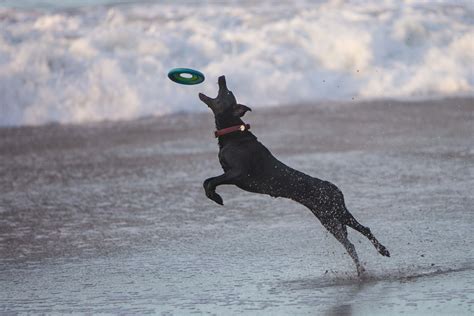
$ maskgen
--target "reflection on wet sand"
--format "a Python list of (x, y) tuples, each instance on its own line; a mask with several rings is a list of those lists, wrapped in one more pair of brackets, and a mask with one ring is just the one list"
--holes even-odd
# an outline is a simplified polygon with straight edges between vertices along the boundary
[(329, 316), (351, 316), (352, 314), (352, 306), (349, 304), (342, 304), (340, 305), (336, 305), (330, 308), (326, 311), (325, 311), (324, 315)]

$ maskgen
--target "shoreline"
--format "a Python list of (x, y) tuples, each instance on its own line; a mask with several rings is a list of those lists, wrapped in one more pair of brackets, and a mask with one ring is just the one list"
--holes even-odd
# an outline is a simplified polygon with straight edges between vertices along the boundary
[[(416, 97), (372, 98), (352, 100), (318, 100), (315, 102), (305, 102), (294, 104), (265, 105), (265, 104), (255, 107), (254, 110), (263, 111), (270, 111), (274, 110), (279, 111), (286, 109), (291, 109), (294, 107), (301, 107), (307, 109), (325, 107), (331, 106), (334, 107), (359, 107), (365, 105), (386, 103), (393, 104), (404, 104), (408, 106), (411, 104), (431, 106), (430, 104), (434, 103), (439, 105), (439, 103), (454, 103), (459, 102), (463, 104), (469, 103), (474, 106), (474, 95), (466, 94), (467, 95), (445, 96), (438, 96), (428, 97), (424, 96)], [(189, 111), (182, 111), (174, 113), (170, 113), (159, 115), (146, 115), (128, 119), (86, 121), (78, 123), (65, 123), (54, 121), (41, 124), (9, 125), (0, 126), (0, 130), (10, 129), (27, 128), (33, 129), (51, 126), (71, 127), (97, 127), (101, 125), (122, 124), (153, 120), (160, 120), (173, 119), (177, 117), (183, 117), (195, 115), (199, 116), (212, 114), (203, 104), (196, 100), (196, 106), (204, 109), (195, 112)]]

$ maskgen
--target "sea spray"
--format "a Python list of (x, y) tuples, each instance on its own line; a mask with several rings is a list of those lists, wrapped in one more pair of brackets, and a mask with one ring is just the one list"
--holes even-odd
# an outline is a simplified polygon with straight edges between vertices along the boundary
[[(350, 99), (394, 97), (429, 97), (474, 93), (474, 36), (473, 5), (466, 1), (447, 1), (434, 3), (386, 1), (343, 2), (339, 1), (317, 2), (284, 2), (262, 1), (257, 4), (238, 2), (227, 4), (184, 2), (157, 4), (146, 3), (123, 6), (93, 6), (71, 9), (44, 10), (0, 8), (0, 126), (124, 119), (186, 111), (206, 111), (196, 96), (199, 91), (211, 95), (218, 75), (226, 74), (230, 88), (239, 96), (239, 101), (254, 107), (269, 105), (305, 103), (323, 99)], [(168, 80), (166, 74), (173, 67), (191, 67), (201, 70), (208, 79), (204, 84), (194, 87), (183, 87)]]

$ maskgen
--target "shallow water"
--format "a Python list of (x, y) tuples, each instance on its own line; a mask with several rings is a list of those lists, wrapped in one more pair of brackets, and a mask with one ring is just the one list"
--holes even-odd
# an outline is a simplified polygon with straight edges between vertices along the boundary
[(405, 314), (414, 315), (472, 314), (474, 302), (473, 280), (474, 254), (472, 249), (474, 149), (474, 104), (472, 99), (452, 99), (414, 103), (388, 101), (352, 104), (321, 103), (313, 106), (285, 107), (249, 113), (247, 120), (261, 141), (286, 163), (305, 172), (337, 184), (344, 192), (348, 208), (359, 221), (370, 227), (375, 235), (391, 252), (392, 258), (381, 257), (364, 237), (351, 231), (350, 237), (368, 271), (367, 280), (358, 280), (351, 260), (334, 238), (327, 233), (307, 209), (290, 201), (247, 193), (230, 186), (219, 188), (226, 206), (221, 207), (206, 199), (201, 188), (202, 181), (221, 172), (216, 156), (217, 147), (212, 137), (213, 122), (210, 115), (178, 115), (127, 122), (93, 124), (78, 126), (49, 126), (0, 129), (0, 284), (0, 311), (34, 313), (88, 312), (93, 313), (209, 313), (366, 315)]
[(349, 277), (320, 276), (304, 267), (308, 262), (293, 262), (290, 251), (285, 251), (285, 255), (259, 254), (251, 257), (238, 255), (231, 250), (211, 253), (207, 250), (187, 251), (183, 253), (173, 250), (151, 249), (144, 253), (95, 259), (62, 261), (53, 263), (31, 264), (10, 270), (7, 276), (14, 276), (15, 281), (7, 280), (2, 272), (2, 278), (7, 290), (2, 296), (3, 311), (31, 312), (38, 313), (46, 312), (127, 313), (165, 313), (188, 314), (194, 312), (224, 314), (232, 313), (287, 314), (358, 315), (415, 314), (468, 314), (473, 312), (474, 297), (472, 268), (461, 270), (415, 274), (405, 271), (387, 277), (384, 273), (364, 281)]

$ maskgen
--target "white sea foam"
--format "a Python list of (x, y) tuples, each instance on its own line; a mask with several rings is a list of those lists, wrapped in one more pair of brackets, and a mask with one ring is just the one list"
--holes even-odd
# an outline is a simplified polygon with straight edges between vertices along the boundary
[[(45, 11), (6, 8), (0, 9), (0, 125), (42, 124), (48, 122), (82, 122), (107, 119), (127, 119), (147, 115), (158, 115), (180, 111), (202, 111), (207, 109), (197, 98), (198, 91), (216, 95), (216, 78), (223, 73), (240, 102), (255, 106), (308, 102), (320, 99), (340, 99), (392, 97), (427, 97), (474, 93), (474, 7), (469, 1), (443, 1), (434, 3), (422, 1), (373, 1), (284, 2), (264, 1), (252, 5), (246, 2), (219, 3), (203, 2), (151, 4), (145, 3), (123, 6), (107, 6)], [(192, 67), (200, 70), (208, 77), (204, 84), (197, 86), (182, 86), (168, 80), (167, 71), (175, 67)]]

